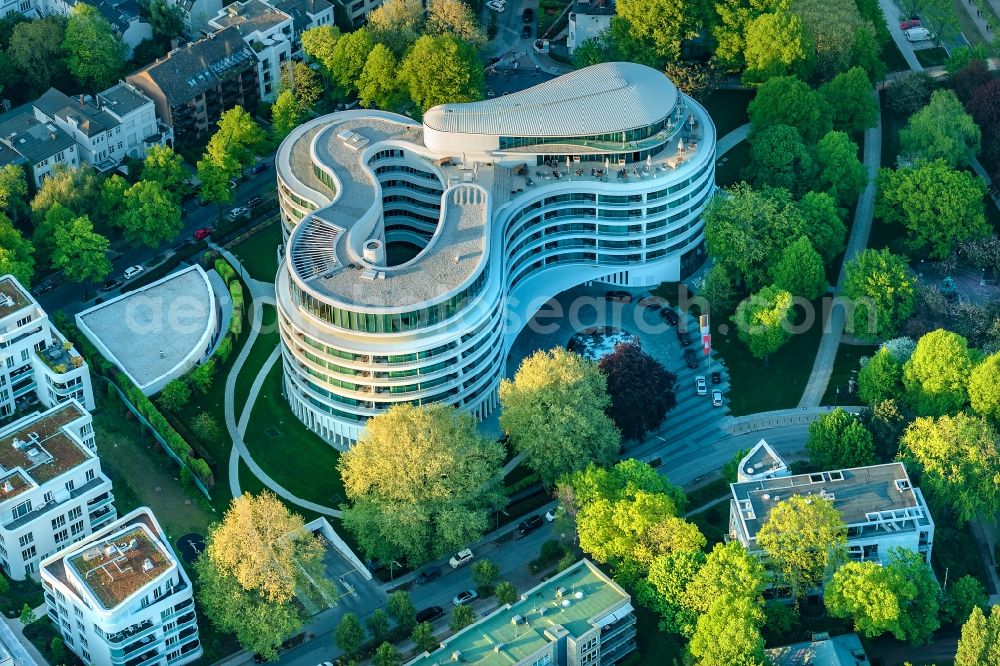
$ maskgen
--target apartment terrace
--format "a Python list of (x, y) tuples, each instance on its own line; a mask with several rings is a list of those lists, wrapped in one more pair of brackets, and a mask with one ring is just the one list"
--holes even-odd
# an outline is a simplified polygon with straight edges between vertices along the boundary
[(0, 434), (0, 474), (20, 467), (36, 484), (40, 485), (78, 466), (89, 458), (90, 454), (63, 430), (64, 426), (82, 417), (83, 413), (74, 403), (66, 403), (31, 420), (18, 422), (15, 428)]
[(31, 301), (27, 295), (19, 286), (15, 281), (9, 278), (0, 280), (0, 318), (3, 318), (29, 305)]
[(141, 523), (93, 543), (67, 559), (67, 563), (75, 572), (80, 580), (106, 609), (112, 610), (145, 585), (152, 582), (172, 566), (172, 561), (160, 544)]
[(0, 504), (24, 492), (32, 486), (20, 471), (0, 476)]

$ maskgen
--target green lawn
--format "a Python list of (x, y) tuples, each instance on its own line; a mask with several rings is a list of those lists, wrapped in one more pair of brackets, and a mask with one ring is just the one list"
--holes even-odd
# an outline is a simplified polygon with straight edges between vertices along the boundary
[[(42, 586), (29, 577), (22, 581), (14, 581), (10, 579), (6, 579), (9, 584), (9, 590), (0, 597), (0, 611), (6, 616), (11, 618), (18, 617), (22, 608), (25, 604), (34, 609), (44, 602)], [(1, 572), (0, 577), (5, 577)]]
[[(858, 363), (861, 357), (872, 356), (878, 350), (878, 345), (857, 345), (841, 344), (838, 349), (829, 383), (821, 404), (830, 405), (861, 404), (856, 396), (849, 395), (848, 390), (852, 371), (859, 369)], [(840, 389), (839, 400), (836, 390), (838, 386)]]
[[(958, 26), (965, 37), (971, 46), (984, 45), (989, 45), (976, 24), (966, 9), (966, 0), (951, 0), (953, 11), (957, 19)], [(974, 6), (969, 5), (972, 11), (976, 10)]]
[(275, 221), (249, 238), (232, 247), (231, 251), (235, 254), (251, 277), (268, 282), (273, 282), (277, 271), (277, 260), (276, 249), (278, 245), (283, 244), (280, 221)]
[(686, 663), (684, 656), (685, 650), (680, 637), (661, 631), (658, 626), (658, 618), (656, 614), (643, 606), (635, 604), (637, 651), (628, 656), (625, 660), (621, 662), (621, 666), (681, 666)]
[(947, 61), (948, 57), (947, 51), (942, 47), (935, 47), (937, 48), (919, 50), (915, 52), (918, 62), (925, 67), (933, 67), (942, 65)]
[(276, 326), (276, 310), (273, 306), (265, 305), (262, 308), (262, 318), (261, 331), (241, 369), (234, 392), (234, 404), (236, 408), (238, 420), (241, 411), (247, 400), (254, 380), (270, 355), (279, 343), (279, 336)]
[(750, 146), (748, 142), (744, 141), (735, 146), (719, 159), (720, 164), (716, 168), (716, 182), (719, 187), (726, 187), (743, 180), (743, 172), (750, 162)]
[(722, 89), (714, 91), (701, 101), (709, 113), (716, 127), (717, 137), (720, 138), (740, 126), (748, 122), (747, 107), (756, 94), (756, 90), (740, 89)]

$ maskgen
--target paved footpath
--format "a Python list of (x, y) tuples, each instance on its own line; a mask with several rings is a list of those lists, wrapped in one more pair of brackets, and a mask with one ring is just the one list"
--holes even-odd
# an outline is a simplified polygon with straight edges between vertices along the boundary
[(716, 159), (724, 155), (735, 146), (747, 138), (751, 125), (747, 123), (733, 130), (717, 140), (716, 147)]

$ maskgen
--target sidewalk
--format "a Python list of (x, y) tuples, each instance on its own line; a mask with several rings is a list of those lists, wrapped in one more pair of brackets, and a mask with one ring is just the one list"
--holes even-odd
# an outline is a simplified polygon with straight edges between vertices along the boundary
[[(39, 652), (23, 635), (23, 625), (18, 618), (10, 619), (0, 616), (0, 643), (10, 651), (14, 659), (14, 663), (19, 666), (47, 666), (47, 662)], [(44, 604), (33, 610), (36, 619), (45, 616), (47, 612), (47, 605)]]
[[(730, 421), (723, 425), (723, 429), (731, 434), (742, 434), (754, 431), (799, 424), (810, 423), (820, 415), (829, 412), (836, 408), (829, 406), (815, 406), (765, 412), (739, 417), (731, 417)], [(860, 406), (845, 406), (839, 407), (846, 411), (855, 413), (864, 408)]]

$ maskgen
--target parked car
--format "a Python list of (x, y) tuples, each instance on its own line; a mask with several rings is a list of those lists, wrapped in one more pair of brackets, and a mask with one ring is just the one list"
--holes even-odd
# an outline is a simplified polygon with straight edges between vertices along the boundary
[(440, 569), (432, 569), (421, 572), (417, 577), (415, 581), (419, 584), (426, 584), (440, 577), (441, 573)]
[(247, 207), (252, 209), (264, 204), (265, 200), (263, 196), (259, 195), (255, 195), (247, 201)]
[(488, 8), (499, 13), (503, 13), (505, 10), (505, 3), (497, 0), (492, 0), (487, 3)]
[(689, 368), (694, 369), (698, 367), (698, 357), (696, 352), (692, 349), (686, 349), (684, 352), (684, 359)]
[(917, 26), (919, 27), (913, 27), (903, 31), (903, 33), (907, 40), (911, 42), (918, 42), (931, 40), (935, 38), (935, 34), (925, 28)]
[(900, 26), (902, 30), (906, 30), (913, 27), (919, 27), (921, 24), (920, 20), (918, 16), (911, 16), (909, 19), (905, 19), (901, 22)]
[(56, 287), (51, 283), (47, 282), (43, 282), (38, 285), (30, 291), (36, 296), (40, 296), (51, 291)]
[(532, 35), (531, 25), (524, 25), (521, 32), (521, 38), (530, 38)]
[(609, 291), (605, 293), (605, 299), (608, 301), (625, 303), (626, 304), (631, 303), (632, 297), (630, 293), (626, 291)]
[(559, 507), (548, 510), (545, 515), (545, 519), (549, 522), (553, 522), (557, 517), (559, 513)]
[(238, 218), (249, 214), (249, 209), (245, 207), (242, 206), (231, 209), (227, 215), (231, 220), (239, 219)]
[(711, 382), (714, 386), (721, 383), (721, 372), (717, 371), (713, 371), (711, 374)]
[(445, 613), (443, 608), (439, 606), (431, 606), (420, 611), (416, 615), (416, 620), (418, 624), (435, 620), (445, 615)]
[(194, 232), (193, 237), (195, 240), (200, 241), (205, 239), (210, 236), (212, 232), (212, 228), (208, 227), (204, 227), (198, 229)]
[(661, 311), (661, 315), (668, 324), (675, 326), (679, 323), (679, 316), (672, 308), (668, 307), (664, 307)]
[(707, 395), (708, 393), (706, 378), (700, 375), (695, 378), (696, 384), (696, 394), (700, 396)]
[(524, 8), (522, 15), (522, 19), (524, 23), (531, 23), (534, 19), (534, 12), (532, 8)]
[(677, 329), (677, 335), (678, 339), (681, 344), (686, 347), (690, 345), (692, 341), (690, 334), (688, 332)]
[(475, 557), (471, 549), (465, 549), (460, 551), (450, 558), (449, 565), (454, 569), (460, 568), (471, 561)]
[(460, 606), (470, 603), (478, 597), (476, 590), (468, 589), (457, 594), (452, 601), (453, 605)]
[(637, 303), (641, 306), (647, 308), (653, 311), (657, 311), (668, 306), (661, 298), (654, 296), (648, 296), (640, 299)]
[(262, 162), (255, 165), (251, 168), (251, 173), (255, 175), (262, 173), (268, 169), (270, 165), (266, 162)]
[(523, 537), (544, 525), (542, 517), (536, 514), (519, 523), (516, 529), (518, 535)]
[(113, 279), (113, 278), (105, 281), (102, 286), (102, 291), (110, 291), (117, 288), (121, 285), (123, 281), (119, 279)]
[(189, 245), (192, 241), (189, 239), (180, 239), (172, 244), (172, 250), (176, 251), (180, 250)]
[(718, 407), (723, 407), (723, 396), (721, 390), (714, 390), (712, 393), (712, 402), (713, 406)]
[(124, 272), (124, 280), (128, 280), (138, 275), (144, 271), (144, 267), (141, 265), (137, 265), (126, 268)]

